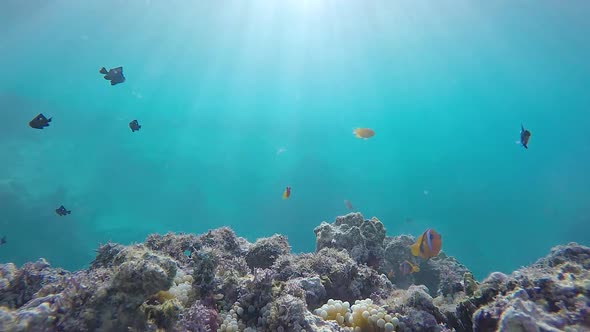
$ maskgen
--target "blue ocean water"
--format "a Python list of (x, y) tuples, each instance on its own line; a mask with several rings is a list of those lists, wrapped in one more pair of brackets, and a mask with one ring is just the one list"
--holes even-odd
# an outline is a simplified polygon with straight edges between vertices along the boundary
[[(226, 225), (250, 240), (279, 233), (287, 236), (294, 252), (314, 251), (314, 226), (348, 212), (343, 202), (346, 198), (366, 219), (376, 215), (385, 225), (388, 235), (418, 234), (430, 226), (443, 235), (443, 250), (463, 262), (480, 278), (493, 271), (509, 272), (546, 254), (551, 246), (572, 241), (590, 245), (590, 141), (586, 132), (590, 126), (589, 1), (377, 1), (295, 0), (214, 1), (145, 0), (115, 1), (6, 1), (0, 3), (0, 155), (0, 233), (9, 241), (0, 248), (0, 262), (23, 263), (43, 256), (53, 265), (75, 270), (86, 266), (94, 256), (93, 249), (109, 240), (126, 244), (141, 241), (151, 232), (201, 232)], [(112, 87), (97, 71), (122, 65), (127, 81)], [(33, 130), (26, 125), (38, 112), (54, 118), (45, 130)], [(521, 123), (533, 133), (527, 151), (517, 144)], [(371, 127), (377, 135), (365, 141), (351, 135), (354, 127)], [(53, 211), (63, 203), (73, 214), (61, 218)], [(132, 134), (127, 123), (137, 118), (143, 129)], [(293, 187), (289, 200), (280, 199), (285, 186)]]

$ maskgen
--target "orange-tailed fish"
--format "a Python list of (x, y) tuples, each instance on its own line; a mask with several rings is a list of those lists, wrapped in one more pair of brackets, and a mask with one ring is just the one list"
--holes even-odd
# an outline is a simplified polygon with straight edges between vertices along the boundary
[(437, 256), (441, 249), (442, 244), (442, 240), (441, 235), (434, 230), (429, 228), (421, 234), (413, 245), (411, 245), (411, 251), (412, 255), (427, 259)]
[(400, 264), (399, 269), (402, 275), (407, 275), (413, 273), (419, 272), (420, 270), (420, 268), (407, 260), (406, 260)]
[(355, 128), (357, 129), (353, 129), (353, 134), (358, 138), (362, 138), (366, 140), (367, 139), (374, 136), (376, 134), (375, 133), (372, 129), (368, 128)]
[(344, 200), (344, 203), (347, 208), (352, 211), (353, 209), (353, 207), (350, 201), (348, 200)]
[(286, 199), (290, 197), (291, 191), (291, 187), (289, 187), (287, 186), (284, 191), (282, 197), (284, 199)]

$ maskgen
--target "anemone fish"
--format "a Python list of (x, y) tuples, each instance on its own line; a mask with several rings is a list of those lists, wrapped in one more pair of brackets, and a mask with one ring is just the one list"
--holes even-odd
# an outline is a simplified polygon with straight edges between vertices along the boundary
[(528, 149), (528, 142), (530, 138), (531, 135), (530, 131), (526, 130), (522, 124), (521, 123), (520, 140), (520, 144), (526, 149)]
[(290, 197), (291, 191), (291, 187), (286, 187), (282, 195), (283, 200), (284, 199), (288, 199)]
[(366, 128), (355, 128), (357, 129), (353, 129), (353, 133), (357, 138), (361, 138), (366, 140), (369, 138), (374, 136), (376, 134), (375, 133), (372, 129)]
[(437, 256), (441, 249), (442, 244), (442, 240), (441, 235), (434, 230), (429, 228), (417, 238), (416, 242), (411, 246), (411, 252), (413, 256), (418, 256), (427, 259)]
[(407, 275), (413, 273), (419, 272), (420, 270), (420, 268), (407, 260), (406, 260), (399, 265), (399, 269), (402, 274), (403, 275)]

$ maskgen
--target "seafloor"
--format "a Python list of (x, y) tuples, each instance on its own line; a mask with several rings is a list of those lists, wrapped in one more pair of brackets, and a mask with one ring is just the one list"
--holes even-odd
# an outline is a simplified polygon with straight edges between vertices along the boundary
[[(496, 271), (478, 283), (466, 267), (442, 253), (426, 261), (412, 256), (409, 247), (415, 240), (409, 236), (387, 236), (383, 224), (375, 218), (366, 221), (361, 214), (352, 213), (315, 227), (316, 253), (291, 254), (287, 239), (279, 234), (251, 243), (238, 237), (228, 228), (219, 228), (201, 235), (185, 234), (150, 235), (144, 243), (127, 246), (111, 243), (100, 246), (88, 269), (74, 272), (53, 268), (45, 260), (24, 264), (20, 269), (10, 263), (0, 265), (0, 331), (453, 331), (590, 331), (590, 248), (571, 243), (553, 248), (547, 257), (507, 275)], [(419, 272), (403, 276), (398, 267), (405, 259), (420, 266)]]

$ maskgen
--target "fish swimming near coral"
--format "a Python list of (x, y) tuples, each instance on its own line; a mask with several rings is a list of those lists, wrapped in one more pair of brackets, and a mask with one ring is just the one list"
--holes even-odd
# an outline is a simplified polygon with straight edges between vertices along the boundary
[(132, 131), (132, 132), (139, 131), (140, 128), (141, 130), (141, 124), (140, 126), (137, 120), (134, 120), (129, 123), (129, 126)]
[(528, 149), (528, 142), (530, 138), (531, 135), (530, 131), (526, 130), (522, 124), (521, 123), (520, 140), (520, 144), (526, 149)]
[(357, 138), (361, 138), (366, 140), (369, 138), (373, 137), (375, 134), (375, 133), (372, 129), (368, 128), (355, 128), (357, 129), (353, 129), (353, 133)]
[(62, 204), (58, 209), (55, 210), (58, 215), (60, 216), (64, 216), (70, 214), (71, 214), (71, 210), (67, 210)]
[(407, 260), (406, 260), (400, 264), (399, 269), (402, 275), (407, 275), (413, 273), (419, 272), (420, 270), (420, 268), (416, 265), (413, 264)]
[(283, 200), (284, 199), (288, 199), (290, 197), (291, 193), (291, 187), (289, 187), (287, 186), (284, 191), (282, 195)]
[(110, 81), (111, 85), (114, 85), (125, 82), (125, 78), (123, 74), (123, 68), (121, 67), (113, 68), (107, 71), (105, 67), (102, 67), (99, 72), (104, 75), (104, 79)]
[(427, 259), (437, 256), (441, 249), (442, 243), (442, 239), (441, 235), (434, 230), (429, 228), (421, 234), (413, 245), (411, 245), (411, 251), (412, 255)]
[(348, 209), (352, 211), (353, 209), (353, 207), (350, 201), (348, 200), (344, 200), (344, 204), (347, 208)]
[(29, 126), (35, 129), (42, 129), (45, 127), (49, 126), (50, 121), (51, 123), (52, 118), (47, 118), (42, 114), (41, 113), (34, 117), (29, 123)]

